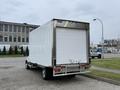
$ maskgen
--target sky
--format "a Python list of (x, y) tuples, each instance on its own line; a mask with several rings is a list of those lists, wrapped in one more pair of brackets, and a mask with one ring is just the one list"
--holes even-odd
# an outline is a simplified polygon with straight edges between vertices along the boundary
[(94, 18), (98, 18), (102, 20), (104, 28), (104, 38), (107, 39), (116, 39), (120, 38), (120, 10), (119, 12), (120, 6), (120, 0), (0, 0), (0, 20), (2, 21), (6, 21), (22, 23), (27, 23), (41, 25), (54, 18), (68, 19), (73, 20), (89, 22), (90, 24), (90, 37), (91, 43), (99, 43), (101, 40), (101, 33), (102, 29), (101, 24), (98, 20), (94, 21), (93, 20)]

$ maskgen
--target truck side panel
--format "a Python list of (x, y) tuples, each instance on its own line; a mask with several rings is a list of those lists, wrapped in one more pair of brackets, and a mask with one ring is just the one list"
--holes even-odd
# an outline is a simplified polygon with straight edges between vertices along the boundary
[(52, 45), (53, 39), (52, 41), (53, 37), (53, 26), (52, 22), (48, 22), (47, 24), (43, 25), (35, 30), (33, 30), (30, 34), (30, 43), (29, 47), (30, 51), (29, 55), (28, 60), (29, 61), (33, 63), (34, 63), (44, 66), (51, 66), (52, 52)]

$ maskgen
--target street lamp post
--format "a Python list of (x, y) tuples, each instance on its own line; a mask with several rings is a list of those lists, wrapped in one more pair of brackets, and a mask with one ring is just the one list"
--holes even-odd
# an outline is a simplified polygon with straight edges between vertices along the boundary
[(102, 45), (101, 43), (102, 47), (102, 57), (104, 60), (104, 32), (103, 21), (101, 19), (97, 18), (93, 19), (93, 21), (96, 21), (97, 20), (101, 23), (102, 27), (102, 35), (101, 39)]

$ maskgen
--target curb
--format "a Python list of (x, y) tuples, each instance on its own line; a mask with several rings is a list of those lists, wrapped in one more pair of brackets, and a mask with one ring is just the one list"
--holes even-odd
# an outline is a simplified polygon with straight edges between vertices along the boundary
[(85, 74), (80, 74), (83, 76), (94, 79), (101, 81), (102, 81), (112, 84), (120, 86), (120, 82), (118, 81), (106, 78), (96, 76)]

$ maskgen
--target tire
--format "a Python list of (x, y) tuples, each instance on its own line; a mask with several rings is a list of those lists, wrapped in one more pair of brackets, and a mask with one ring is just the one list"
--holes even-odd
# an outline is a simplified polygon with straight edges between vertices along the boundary
[(31, 68), (29, 66), (26, 60), (25, 65), (25, 67), (27, 70)]
[(47, 69), (43, 69), (42, 72), (42, 77), (45, 81), (46, 79), (47, 81), (48, 77)]
[(101, 55), (99, 53), (98, 58), (101, 59)]
[(53, 71), (52, 70), (54, 69), (50, 68), (44, 68), (42, 71), (42, 78), (45, 80), (52, 79), (53, 77)]
[(93, 59), (96, 57), (92, 56), (92, 60)]

